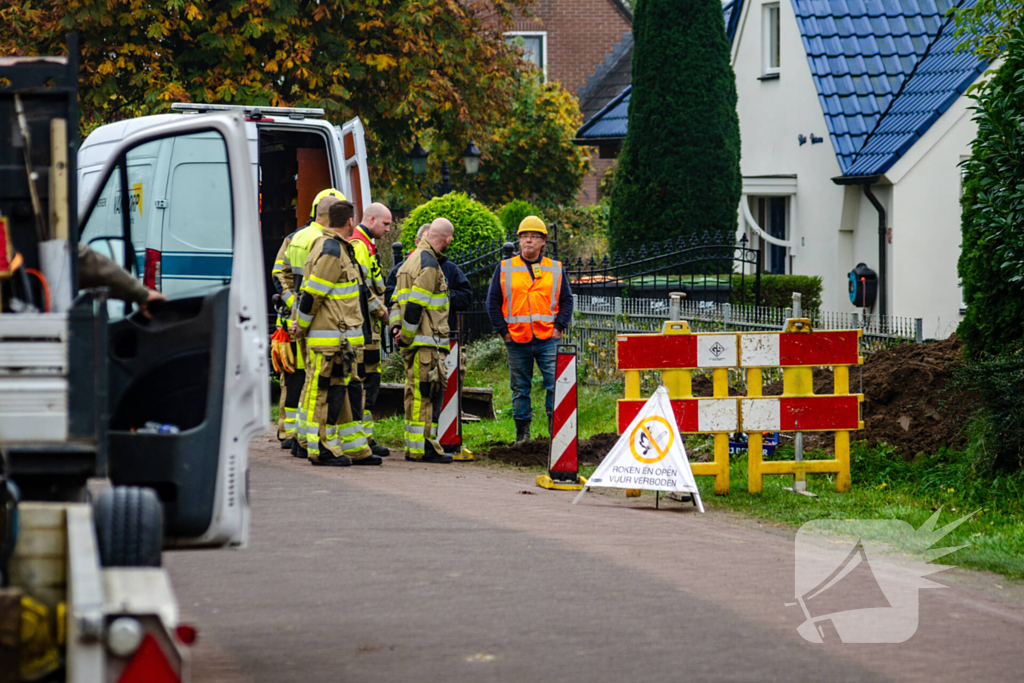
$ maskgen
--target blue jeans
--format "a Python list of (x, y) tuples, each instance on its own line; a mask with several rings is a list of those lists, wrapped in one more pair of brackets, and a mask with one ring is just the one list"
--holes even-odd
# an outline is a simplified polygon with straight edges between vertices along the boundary
[(517, 421), (530, 421), (532, 417), (531, 392), (533, 373), (533, 365), (535, 361), (541, 372), (546, 393), (545, 405), (546, 413), (549, 418), (553, 414), (557, 348), (559, 341), (553, 337), (546, 340), (534, 339), (527, 343), (506, 342), (510, 371), (510, 384), (513, 395), (513, 418)]

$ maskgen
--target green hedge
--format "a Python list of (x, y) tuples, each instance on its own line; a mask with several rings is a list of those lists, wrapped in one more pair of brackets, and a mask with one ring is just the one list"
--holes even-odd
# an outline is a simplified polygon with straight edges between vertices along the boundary
[(962, 245), (958, 268), (967, 309), (956, 333), (965, 343), (969, 355), (996, 354), (1016, 346), (1016, 342), (1024, 338), (1024, 231), (1021, 218), (1024, 213), (1024, 141), (1021, 136), (1024, 125), (1024, 92), (1020, 85), (1024, 62), (1024, 32), (1015, 26), (1005, 53), (1005, 61), (991, 81), (975, 95), (975, 119), (978, 128), (970, 159), (964, 163), (962, 206)]
[(646, 0), (636, 3), (633, 24), (632, 93), (628, 109), (628, 130), (619, 155), (612, 190), (610, 244), (612, 251), (624, 251), (640, 240), (654, 244), (681, 235), (701, 234), (706, 231), (736, 231), (737, 209), (742, 191), (740, 130), (737, 109), (736, 77), (730, 62), (730, 50), (719, 0)]
[(533, 215), (544, 218), (535, 206), (529, 202), (519, 199), (515, 199), (508, 203), (498, 212), (498, 217), (507, 236), (515, 236), (520, 222), (528, 216)]
[(464, 193), (453, 192), (430, 200), (414, 209), (402, 223), (401, 234), (401, 241), (406, 250), (412, 249), (416, 233), (420, 225), (430, 222), (439, 217), (444, 217), (451, 221), (455, 228), (454, 236), (450, 249), (455, 250), (463, 250), (481, 242), (487, 242), (503, 239), (503, 230), (497, 216), (481, 203), (471, 199)]
[[(762, 274), (760, 280), (761, 306), (788, 308), (792, 306), (792, 293), (797, 292), (802, 295), (801, 302), (804, 313), (820, 310), (821, 305), (822, 279), (818, 276)], [(751, 305), (754, 301), (755, 278), (752, 274), (744, 277), (733, 274), (733, 289), (729, 302), (735, 304), (746, 303)]]

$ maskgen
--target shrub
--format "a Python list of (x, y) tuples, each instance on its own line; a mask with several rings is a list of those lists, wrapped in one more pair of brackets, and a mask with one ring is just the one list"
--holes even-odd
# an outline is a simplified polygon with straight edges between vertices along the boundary
[(635, 41), (632, 66), (632, 91), (628, 113), (629, 127), (617, 165), (611, 203), (610, 246), (613, 251), (624, 251), (641, 235), (650, 242), (707, 231), (736, 231), (737, 209), (741, 193), (740, 143), (736, 88), (720, 1), (716, 0), (646, 0), (637, 4), (633, 25)]
[(444, 217), (451, 221), (455, 228), (454, 236), (450, 249), (455, 250), (462, 250), (479, 243), (503, 239), (503, 232), (498, 217), (482, 204), (469, 198), (466, 194), (453, 192), (430, 200), (414, 209), (402, 223), (401, 240), (407, 250), (412, 248), (416, 233), (420, 225), (430, 222), (439, 217)]
[(508, 364), (507, 349), (503, 340), (496, 335), (473, 343), (466, 347), (467, 363), (467, 369), (472, 371), (485, 370)]
[(1018, 341), (999, 354), (984, 354), (954, 371), (955, 383), (977, 397), (980, 408), (972, 421), (970, 438), (972, 445), (986, 466), (997, 471), (1013, 471), (1024, 470), (1024, 342)]
[(551, 225), (557, 225), (558, 259), (570, 266), (580, 259), (585, 262), (592, 258), (598, 261), (608, 253), (608, 207), (604, 204), (587, 206), (555, 206), (544, 209), (544, 215)]
[(957, 331), (969, 355), (976, 356), (982, 353), (997, 354), (1024, 338), (1024, 230), (1020, 221), (1024, 212), (1024, 145), (1019, 134), (1024, 128), (1024, 94), (1020, 87), (1020, 75), (1024, 67), (1024, 32), (1015, 26), (1005, 53), (1005, 61), (996, 74), (974, 97), (978, 130), (969, 161), (964, 162), (964, 192), (962, 198), (962, 245), (958, 268), (967, 309)]
[[(792, 292), (801, 293), (802, 310), (807, 314), (818, 311), (821, 307), (822, 277), (816, 276), (762, 274), (760, 280), (760, 305), (781, 308), (788, 308), (792, 306)], [(733, 274), (733, 288), (730, 298), (731, 304), (754, 304), (755, 277), (751, 275), (742, 276)]]
[(526, 201), (519, 199), (515, 199), (508, 203), (499, 211), (498, 216), (504, 230), (506, 236), (515, 236), (520, 222), (527, 216), (534, 215), (543, 218), (543, 217), (534, 205)]

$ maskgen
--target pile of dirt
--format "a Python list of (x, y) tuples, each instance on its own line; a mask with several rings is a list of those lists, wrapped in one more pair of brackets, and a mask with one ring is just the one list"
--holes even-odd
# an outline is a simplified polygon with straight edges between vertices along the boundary
[[(538, 438), (519, 444), (512, 444), (505, 442), (492, 442), (485, 445), (479, 456), (507, 464), (524, 467), (535, 466), (548, 467), (550, 440), (546, 438)], [(578, 442), (578, 461), (580, 465), (597, 465), (610, 450), (619, 437), (613, 433), (602, 433)]]
[[(910, 459), (922, 451), (933, 453), (943, 446), (963, 446), (966, 442), (966, 423), (972, 411), (972, 402), (969, 396), (949, 385), (953, 371), (961, 362), (962, 342), (952, 337), (944, 341), (927, 344), (907, 343), (866, 356), (863, 368), (864, 418), (866, 430), (853, 438), (866, 438), (870, 446), (883, 442), (895, 447), (900, 455)], [(851, 392), (858, 389), (855, 369), (851, 374)]]
[[(883, 443), (893, 446), (902, 457), (911, 458), (921, 452), (934, 452), (944, 445), (962, 446), (966, 442), (965, 426), (970, 413), (970, 400), (948, 384), (954, 369), (961, 360), (962, 342), (952, 337), (944, 341), (926, 344), (907, 343), (868, 355), (861, 370), (855, 367), (850, 369), (850, 392), (864, 394), (863, 414), (865, 429), (851, 435), (854, 440), (865, 440), (872, 446)], [(814, 394), (829, 394), (833, 392), (832, 370), (814, 368)], [(805, 433), (805, 448), (833, 451), (833, 439), (831, 433)], [(764, 386), (763, 395), (782, 395), (783, 382), (779, 381)]]

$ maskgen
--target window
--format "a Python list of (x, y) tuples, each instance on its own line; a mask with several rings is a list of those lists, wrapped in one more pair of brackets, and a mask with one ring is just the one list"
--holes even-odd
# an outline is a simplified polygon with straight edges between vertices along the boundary
[(511, 32), (505, 34), (507, 44), (517, 46), (524, 51), (523, 59), (534, 65), (541, 73), (544, 81), (546, 78), (547, 54), (546, 44), (547, 40), (547, 32)]
[(780, 5), (776, 3), (762, 5), (762, 77), (777, 78), (780, 71)]
[[(771, 197), (758, 197), (756, 209), (754, 216), (763, 230), (772, 236), (781, 240), (789, 240), (789, 235), (787, 213), (787, 197), (773, 196)], [(788, 248), (765, 242), (762, 251), (762, 264), (763, 272), (774, 274), (786, 274), (790, 272)]]

